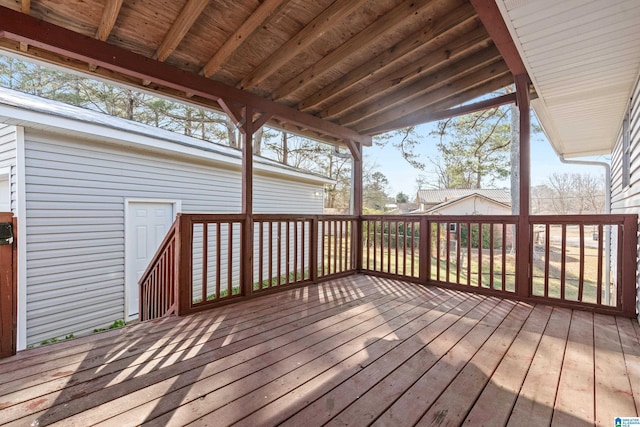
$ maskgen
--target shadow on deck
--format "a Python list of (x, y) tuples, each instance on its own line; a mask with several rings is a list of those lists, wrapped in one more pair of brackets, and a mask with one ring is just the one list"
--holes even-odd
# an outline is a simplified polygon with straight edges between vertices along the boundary
[(64, 425), (183, 425), (193, 422), (204, 425), (392, 425), (613, 425), (614, 416), (638, 416), (640, 401), (640, 328), (635, 320), (513, 301), (361, 275), (357, 275), (245, 301), (187, 317), (170, 317), (23, 352), (0, 362), (0, 425), (46, 425), (57, 422)]

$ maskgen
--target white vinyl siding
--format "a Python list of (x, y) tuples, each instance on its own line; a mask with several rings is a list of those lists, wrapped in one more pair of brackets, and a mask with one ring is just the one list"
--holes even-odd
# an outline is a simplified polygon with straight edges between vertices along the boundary
[[(27, 129), (25, 135), (26, 200), (27, 222), (27, 345), (73, 333), (77, 335), (111, 324), (115, 320), (124, 318), (124, 199), (169, 199), (182, 201), (182, 212), (215, 213), (239, 213), (241, 208), (241, 181), (239, 168), (225, 168), (208, 160), (196, 161), (103, 143), (99, 143)], [(321, 182), (290, 181), (291, 177), (257, 174), (254, 179), (254, 212), (265, 212), (321, 214), (323, 206)]]
[(17, 135), (15, 126), (0, 124), (0, 181), (3, 181), (0, 186), (0, 190), (3, 194), (0, 194), (0, 204), (2, 204), (1, 212), (6, 205), (10, 205), (8, 210), (15, 211), (13, 205), (16, 199), (15, 192), (15, 183), (16, 153)]
[(624, 131), (621, 127), (620, 135), (612, 153), (612, 213), (640, 213), (640, 84), (636, 84), (632, 97), (629, 109), (629, 143), (630, 147), (629, 166), (629, 185), (625, 186), (623, 180), (624, 151), (623, 149)]
[[(628, 134), (627, 134), (629, 145), (628, 168), (628, 182), (625, 182), (624, 174), (626, 170), (624, 146), (626, 126), (622, 126), (617, 142), (612, 153), (611, 208), (612, 213), (625, 214), (640, 214), (640, 82), (637, 82), (632, 95), (628, 110)], [(640, 272), (637, 271), (638, 277), (640, 277)]]

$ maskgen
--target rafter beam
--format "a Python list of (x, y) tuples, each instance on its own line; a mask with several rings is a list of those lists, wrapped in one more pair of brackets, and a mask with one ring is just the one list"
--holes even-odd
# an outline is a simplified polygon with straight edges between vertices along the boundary
[(371, 145), (371, 138), (344, 127), (255, 95), (194, 74), (98, 40), (80, 34), (7, 8), (0, 6), (0, 37), (18, 42), (25, 42), (42, 49), (76, 60), (94, 64), (135, 79), (148, 80), (160, 86), (186, 93), (190, 93), (208, 100), (217, 101), (221, 98), (249, 106), (258, 111), (273, 114), (273, 117), (325, 135), (330, 135), (338, 139), (352, 139), (367, 145)]
[(104, 8), (100, 23), (97, 30), (95, 35), (96, 39), (103, 41), (107, 40), (114, 26), (120, 11), (123, 1), (124, 0), (107, 0)]
[[(467, 68), (475, 68), (473, 58), (477, 57), (478, 62), (485, 63), (488, 59), (482, 56), (482, 54), (474, 55), (477, 51), (485, 50), (491, 43), (484, 30), (480, 27), (444, 46), (439, 46), (438, 50), (427, 53), (422, 57), (409, 65), (368, 85), (359, 91), (341, 100), (319, 114), (322, 118), (344, 116), (344, 112), (356, 110), (342, 121), (350, 124), (354, 115), (365, 112), (363, 108), (357, 109), (358, 106), (374, 98), (385, 100), (375, 104), (376, 111), (380, 111), (380, 107), (391, 108), (394, 102), (404, 102), (407, 93), (414, 96), (428, 89), (431, 84), (436, 84), (438, 80), (443, 80), (447, 76), (454, 76), (458, 73), (465, 72)], [(408, 90), (402, 92), (399, 98), (399, 88), (409, 85), (418, 80), (418, 93)], [(498, 50), (494, 49), (488, 54), (491, 59), (499, 55)], [(462, 66), (456, 63), (470, 55), (470, 60), (465, 60)], [(442, 69), (450, 66), (454, 68), (438, 73)], [(435, 80), (428, 77), (435, 72)]]
[(364, 3), (367, 0), (337, 0), (290, 39), (267, 58), (238, 84), (237, 88), (248, 89), (256, 86), (289, 62), (293, 58), (321, 36), (338, 21), (348, 15)]
[[(29, 15), (31, 10), (31, 0), (21, 0), (21, 12), (25, 14)], [(20, 50), (24, 52), (28, 52), (28, 44), (26, 43), (20, 43)]]
[(376, 78), (386, 69), (417, 50), (426, 50), (441, 44), (443, 40), (447, 40), (469, 31), (471, 27), (479, 25), (475, 11), (469, 3), (465, 3), (451, 12), (445, 11), (433, 12), (439, 19), (433, 19), (430, 25), (421, 29), (398, 43), (382, 52), (374, 58), (343, 75), (339, 79), (303, 100), (298, 104), (297, 108), (303, 111), (308, 111), (312, 108), (332, 100), (348, 89), (366, 80)]
[[(516, 96), (515, 92), (487, 99), (458, 107), (446, 109), (440, 103), (394, 121), (386, 124), (386, 125), (373, 130), (374, 133), (383, 133), (395, 130), (419, 125), (425, 123), (447, 119), (509, 104), (516, 103)], [(466, 94), (466, 98), (470, 96), (473, 98), (478, 97), (474, 94)], [(536, 99), (537, 95), (533, 92), (530, 99)], [(454, 102), (459, 103), (459, 101)]]
[(526, 69), (497, 5), (495, 0), (470, 0), (484, 26), (497, 47), (513, 75), (519, 75), (527, 73)]
[[(369, 134), (379, 127), (393, 121), (401, 118), (415, 111), (451, 98), (454, 106), (465, 101), (453, 101), (456, 96), (476, 87), (482, 86), (486, 83), (500, 81), (505, 83), (501, 86), (493, 88), (493, 84), (484, 86), (486, 93), (490, 91), (499, 89), (512, 82), (513, 78), (509, 72), (508, 68), (504, 62), (501, 62), (491, 65), (480, 71), (470, 76), (465, 77), (446, 86), (413, 99), (392, 109), (370, 117), (354, 126), (358, 131)], [(486, 91), (486, 87), (491, 87), (492, 89)], [(478, 93), (477, 97), (483, 93)]]
[(170, 56), (180, 43), (205, 8), (209, 4), (209, 0), (189, 0), (183, 8), (178, 16), (165, 36), (162, 42), (155, 53), (154, 59), (164, 62)]
[(268, 18), (282, 8), (289, 0), (264, 0), (248, 18), (244, 22), (225, 42), (211, 58), (201, 71), (202, 76), (209, 77), (216, 73), (223, 65), (226, 61), (257, 29), (261, 27)]
[[(280, 100), (287, 97), (292, 93), (305, 87), (318, 78), (337, 64), (348, 58), (357, 51), (374, 42), (384, 35), (388, 30), (400, 24), (411, 15), (418, 13), (424, 8), (431, 4), (432, 0), (405, 0), (404, 2), (388, 13), (379, 18), (359, 33), (342, 44), (321, 59), (313, 65), (300, 73), (272, 93), (272, 99), (276, 100)], [(443, 0), (433, 0), (438, 2)]]

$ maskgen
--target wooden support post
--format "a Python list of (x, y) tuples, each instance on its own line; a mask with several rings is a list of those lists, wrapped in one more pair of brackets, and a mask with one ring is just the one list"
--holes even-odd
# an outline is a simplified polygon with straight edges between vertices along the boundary
[(0, 213), (0, 223), (11, 224), (6, 231), (11, 229), (14, 236), (12, 243), (0, 245), (0, 358), (7, 357), (16, 354), (17, 311), (17, 238), (16, 234), (17, 230), (17, 222), (12, 213)]
[(253, 290), (253, 261), (254, 239), (253, 206), (253, 135), (256, 129), (254, 129), (253, 112), (252, 108), (248, 105), (243, 108), (242, 114), (243, 118), (243, 124), (241, 128), (242, 136), (242, 160), (242, 212), (245, 218), (243, 226), (242, 241), (242, 254), (241, 263), (242, 267), (241, 276), (241, 282), (242, 292), (244, 296), (250, 296)]
[(352, 198), (353, 210), (352, 214), (358, 217), (356, 223), (354, 234), (355, 234), (355, 245), (353, 245), (355, 252), (355, 268), (357, 272), (361, 272), (363, 268), (363, 241), (362, 212), (363, 190), (363, 162), (362, 143), (351, 141), (346, 141), (351, 152), (353, 161), (352, 166), (353, 170), (352, 177)]
[(520, 168), (519, 193), (519, 211), (516, 262), (516, 287), (517, 295), (521, 298), (526, 298), (530, 295), (529, 288), (529, 262), (530, 258), (529, 231), (530, 169), (530, 96), (529, 85), (530, 81), (528, 75), (524, 73), (515, 76), (516, 90), (516, 98), (519, 111), (519, 120), (520, 130), (519, 134), (520, 154), (519, 164)]
[(623, 233), (622, 252), (618, 255), (622, 257), (622, 276), (621, 280), (622, 296), (622, 310), (624, 314), (630, 317), (636, 317), (637, 299), (636, 276), (636, 269), (637, 267), (636, 260), (638, 237), (638, 219), (637, 215), (626, 215), (623, 227)]
[(176, 250), (175, 264), (176, 286), (175, 294), (176, 302), (176, 315), (180, 316), (188, 314), (191, 308), (192, 298), (192, 267), (193, 263), (192, 259), (193, 251), (192, 241), (193, 235), (193, 226), (188, 215), (177, 214), (177, 220), (178, 222), (176, 232), (177, 237), (175, 250)]

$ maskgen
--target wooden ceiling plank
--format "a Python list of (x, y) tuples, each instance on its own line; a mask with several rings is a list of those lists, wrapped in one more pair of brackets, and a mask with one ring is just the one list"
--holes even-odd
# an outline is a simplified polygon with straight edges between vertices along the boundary
[(500, 52), (492, 45), (475, 54), (453, 63), (449, 62), (444, 63), (449, 65), (412, 83), (389, 94), (384, 94), (376, 101), (365, 104), (341, 118), (338, 122), (342, 124), (352, 124), (362, 121), (371, 116), (393, 108), (397, 105), (406, 103), (412, 99), (418, 97), (427, 92), (431, 92), (465, 77), (479, 72), (500, 60)]
[[(408, 66), (382, 78), (332, 105), (318, 114), (322, 117), (336, 117), (365, 103), (373, 98), (386, 98), (387, 94), (394, 92), (416, 80), (424, 78), (435, 70), (439, 70), (446, 66), (489, 46), (491, 42), (483, 28), (479, 27), (463, 37), (457, 39), (445, 46), (439, 46), (438, 50), (429, 53)], [(466, 65), (472, 65), (468, 60)]]
[(326, 9), (266, 59), (239, 83), (238, 87), (244, 89), (249, 89), (256, 86), (289, 62), (292, 58), (296, 56), (325, 33), (327, 29), (335, 25), (335, 23), (351, 13), (364, 3), (367, 0), (337, 0)]
[[(72, 59), (95, 64), (128, 77), (150, 81), (161, 86), (215, 101), (221, 98), (242, 104), (251, 105), (255, 110), (272, 114), (275, 118), (334, 137), (341, 140), (351, 139), (371, 146), (371, 138), (336, 124), (271, 101), (254, 94), (234, 88), (204, 77), (126, 50), (117, 46), (80, 34), (5, 7), (0, 6), (0, 37), (18, 42), (24, 42), (41, 49)], [(66, 65), (63, 60), (58, 65)]]
[(288, 0), (264, 0), (256, 9), (230, 37), (224, 43), (201, 70), (201, 74), (209, 78), (221, 68), (228, 58), (232, 56), (235, 51), (259, 28), (260, 28), (269, 17), (274, 14), (288, 2)]
[(329, 53), (317, 62), (300, 73), (295, 77), (274, 91), (271, 96), (273, 100), (280, 100), (301, 89), (309, 84), (342, 61), (354, 54), (357, 51), (374, 42), (384, 35), (387, 31), (403, 22), (409, 16), (417, 13), (429, 5), (432, 1), (439, 2), (444, 0), (405, 0), (404, 2), (386, 14), (379, 18), (363, 30)]
[(527, 73), (525, 66), (506, 25), (495, 0), (470, 0), (484, 26), (502, 55), (513, 75), (519, 75)]
[(503, 75), (507, 74), (512, 82), (512, 77), (506, 64), (503, 61), (486, 67), (482, 70), (458, 80), (434, 91), (413, 99), (405, 103), (370, 117), (357, 123), (354, 128), (361, 132), (370, 133), (372, 129), (410, 114), (414, 111), (447, 99), (452, 98), (461, 93), (495, 79)]
[(180, 43), (203, 11), (205, 7), (209, 4), (209, 0), (189, 0), (181, 11), (179, 15), (173, 23), (156, 52), (153, 58), (163, 62), (170, 56)]
[[(372, 130), (375, 133), (385, 133), (396, 129), (400, 129), (434, 121), (443, 120), (449, 118), (497, 107), (515, 102), (516, 96), (515, 92), (468, 104), (460, 107), (447, 109), (439, 103), (411, 114)], [(476, 95), (467, 95), (468, 96), (476, 97)], [(449, 103), (454, 101), (444, 101)], [(477, 91), (474, 87), (473, 91)]]
[(350, 88), (366, 79), (375, 77), (386, 69), (415, 51), (426, 49), (444, 38), (448, 38), (451, 34), (467, 32), (470, 26), (476, 22), (477, 18), (475, 11), (469, 3), (465, 3), (453, 11), (445, 14), (439, 19), (433, 21), (433, 25), (421, 29), (395, 45), (385, 50), (381, 54), (352, 70), (334, 82), (305, 99), (298, 104), (297, 108), (303, 111), (307, 111), (334, 98)]
[(96, 39), (103, 41), (107, 40), (114, 26), (120, 11), (123, 1), (124, 0), (107, 0), (104, 9), (101, 20), (95, 35)]

